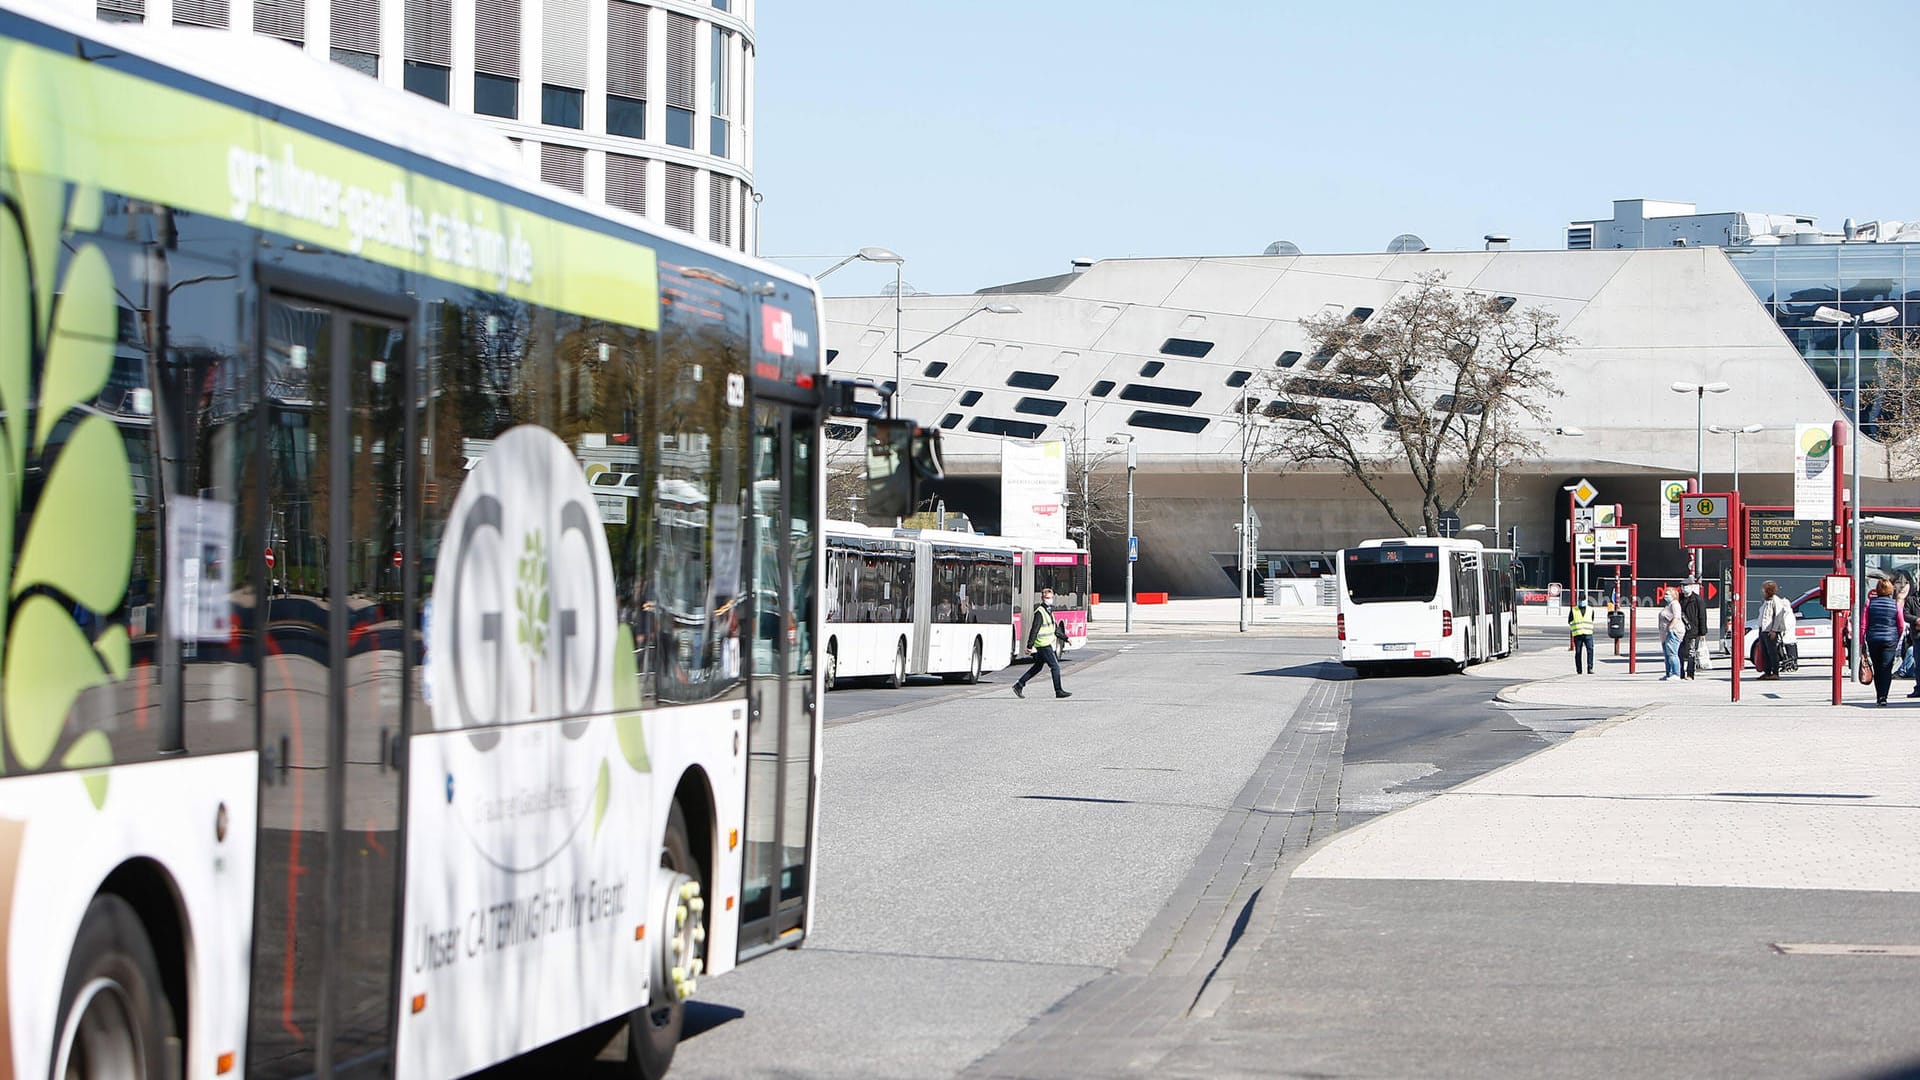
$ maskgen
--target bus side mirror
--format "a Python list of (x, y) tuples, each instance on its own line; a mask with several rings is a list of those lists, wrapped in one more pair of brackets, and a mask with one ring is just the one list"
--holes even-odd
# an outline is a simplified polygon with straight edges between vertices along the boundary
[(863, 514), (869, 522), (887, 523), (913, 514), (927, 486), (944, 478), (939, 431), (921, 427), (910, 421), (875, 419), (867, 424), (867, 493)]

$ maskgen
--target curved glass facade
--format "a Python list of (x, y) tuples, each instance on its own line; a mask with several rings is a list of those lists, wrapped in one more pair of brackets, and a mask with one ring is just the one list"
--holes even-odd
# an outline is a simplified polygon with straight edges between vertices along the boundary
[(1861, 381), (1868, 395), (1863, 401), (1862, 428), (1873, 434), (1872, 399), (1879, 359), (1886, 354), (1882, 339), (1895, 333), (1920, 331), (1920, 244), (1875, 244), (1789, 245), (1726, 249), (1726, 255), (1770, 314), (1842, 408), (1852, 409), (1852, 329), (1815, 321), (1814, 312), (1823, 305), (1857, 315), (1892, 305), (1902, 314), (1889, 323), (1860, 330)]

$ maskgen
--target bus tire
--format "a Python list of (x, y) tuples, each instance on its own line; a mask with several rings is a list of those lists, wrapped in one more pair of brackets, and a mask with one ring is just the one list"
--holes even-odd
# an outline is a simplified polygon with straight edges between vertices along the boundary
[(902, 639), (897, 646), (895, 659), (892, 671), (886, 677), (886, 687), (893, 689), (900, 689), (906, 684), (906, 644)]
[(823, 668), (823, 676), (824, 690), (831, 691), (836, 688), (837, 680), (837, 640), (830, 639), (826, 650)]
[(118, 895), (102, 894), (91, 901), (77, 936), (61, 992), (58, 1030), (51, 1076), (62, 1078), (177, 1078), (181, 1072), (181, 1039), (173, 1005), (167, 998), (154, 949), (134, 908)]
[[(685, 1002), (677, 997), (673, 988), (660, 986), (661, 979), (655, 978), (653, 982), (653, 999), (648, 1006), (630, 1013), (624, 1074), (633, 1080), (659, 1080), (666, 1076), (674, 1058), (685, 1021)], [(660, 860), (661, 868), (700, 882), (701, 873), (698, 863), (693, 856), (681, 804), (677, 800), (672, 806), (663, 839)], [(704, 915), (695, 913), (689, 921), (698, 929), (698, 936), (691, 956), (682, 962), (697, 975), (703, 966)], [(667, 948), (663, 940), (656, 948)]]
[(973, 644), (969, 668), (964, 678), (964, 682), (969, 685), (975, 685), (979, 683), (983, 672), (983, 642), (977, 638)]

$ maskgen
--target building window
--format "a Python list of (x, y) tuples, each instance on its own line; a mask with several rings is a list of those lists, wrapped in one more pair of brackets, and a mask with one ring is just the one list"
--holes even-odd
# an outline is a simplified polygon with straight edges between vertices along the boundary
[(404, 64), (404, 87), (408, 91), (443, 104), (448, 104), (450, 100), (450, 67), (408, 60)]
[(1208, 426), (1209, 421), (1203, 417), (1165, 414), (1141, 410), (1133, 412), (1126, 421), (1127, 426), (1185, 433), (1199, 433)]
[(688, 149), (693, 149), (694, 112), (690, 109), (673, 106), (668, 106), (666, 110), (666, 141), (668, 145)]
[(1093, 384), (1089, 394), (1094, 397), (1104, 397), (1109, 395), (1116, 385), (1113, 381), (1107, 380), (1101, 380)]
[(1046, 429), (1047, 425), (992, 417), (976, 417), (968, 423), (967, 430), (976, 433), (1026, 439), (1038, 438)]
[[(255, 33), (276, 38), (302, 47), (307, 35), (305, 0), (257, 0), (254, 7), (253, 26)], [(437, 0), (409, 0), (406, 11), (409, 45), (416, 34), (415, 25), (423, 19), (422, 11), (435, 9)], [(436, 45), (444, 41), (449, 46), (445, 55), (419, 55), (412, 58), (443, 64), (450, 64), (450, 41), (443, 35), (419, 35), (429, 37)], [(129, 6), (123, 2), (111, 2), (102, 6), (126, 10)], [(130, 6), (137, 10), (143, 6), (144, 0)]]
[(1120, 396), (1123, 400), (1144, 402), (1183, 407), (1190, 407), (1201, 398), (1200, 392), (1184, 389), (1130, 384), (1122, 389)]
[(975, 390), (969, 390), (962, 394), (959, 400), (959, 404), (964, 407), (970, 407), (978, 403), (982, 397), (982, 392)]
[(1015, 403), (1015, 411), (1028, 414), (1050, 416), (1057, 416), (1065, 409), (1066, 403), (1060, 400), (1032, 397), (1022, 397)]
[(1243, 396), (1237, 396), (1230, 411), (1237, 414), (1245, 414), (1252, 411), (1258, 407), (1260, 402), (1258, 397)]
[(580, 90), (550, 84), (542, 86), (542, 122), (548, 125), (576, 129), (583, 128), (584, 93)]
[(1363, 322), (1373, 314), (1376, 309), (1369, 307), (1354, 307), (1349, 314), (1350, 321), (1358, 323)]
[(1276, 367), (1283, 368), (1293, 367), (1302, 357), (1302, 352), (1290, 350), (1282, 353), (1276, 361)]
[(228, 27), (230, 11), (227, 0), (180, 0), (175, 4), (173, 22), (178, 25), (210, 27), (224, 29)]
[(691, 233), (695, 228), (695, 191), (697, 170), (690, 166), (669, 162), (665, 166), (665, 225)]
[(710, 138), (709, 153), (716, 157), (724, 158), (728, 157), (729, 122), (724, 118), (718, 116), (710, 118)]
[(1333, 353), (1328, 350), (1322, 350), (1309, 359), (1306, 365), (1306, 370), (1316, 371), (1324, 369), (1333, 359)]
[(355, 50), (339, 48), (330, 48), (330, 59), (334, 63), (373, 78), (378, 78), (379, 68), (379, 58), (377, 54)]
[(826, 364), (831, 365), (839, 354), (839, 350), (835, 349), (828, 349), (826, 355)]
[(711, 26), (711, 54), (709, 68), (710, 96), (710, 113), (715, 116), (730, 116), (729, 83), (731, 33), (718, 26)]
[(1006, 380), (1007, 385), (1022, 389), (1049, 390), (1058, 382), (1058, 376), (1046, 373), (1023, 371), (1015, 371)]
[(709, 175), (710, 185), (709, 212), (710, 217), (708, 240), (729, 247), (733, 239), (733, 213), (732, 198), (734, 187), (733, 178), (717, 173)]
[(606, 173), (605, 177), (606, 199), (609, 204), (636, 214), (644, 215), (646, 211), (646, 184), (647, 160), (609, 152), (606, 156)]
[(1159, 361), (1150, 361), (1142, 366), (1139, 373), (1141, 377), (1150, 378), (1157, 376), (1164, 368), (1164, 363)]
[(1511, 310), (1517, 302), (1517, 297), (1501, 295), (1494, 298), (1493, 305), (1496, 310), (1503, 313)]
[(1310, 421), (1317, 415), (1317, 406), (1307, 403), (1279, 400), (1268, 403), (1264, 410), (1264, 415), (1271, 419), (1298, 421)]
[(580, 194), (584, 194), (584, 149), (560, 145), (542, 144), (540, 171), (542, 181)]
[(645, 139), (645, 101), (609, 94), (607, 98), (607, 130), (609, 134), (641, 139)]
[(1186, 357), (1198, 358), (1206, 356), (1214, 346), (1212, 342), (1175, 337), (1167, 339), (1159, 349), (1163, 354)]
[(958, 426), (962, 419), (962, 415), (958, 413), (946, 413), (940, 421), (940, 427), (946, 430), (950, 430)]
[(476, 71), (475, 78), (475, 114), (517, 119), (518, 93), (518, 79), (510, 78)]
[(1231, 388), (1237, 388), (1245, 385), (1251, 376), (1251, 372), (1242, 370), (1236, 370), (1227, 377), (1225, 385)]
[(712, 5), (716, 10), (725, 11), (730, 11), (730, 0), (712, 0)]
[(935, 361), (926, 365), (922, 372), (925, 378), (938, 378), (947, 370), (949, 365), (945, 362)]
[(103, 0), (97, 5), (96, 14), (100, 21), (112, 23), (144, 23), (144, 0)]

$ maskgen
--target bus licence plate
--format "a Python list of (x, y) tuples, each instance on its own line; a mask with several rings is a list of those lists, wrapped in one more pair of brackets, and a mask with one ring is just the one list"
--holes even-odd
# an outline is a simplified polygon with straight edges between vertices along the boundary
[(1381, 646), (1386, 651), (1407, 651), (1410, 647), (1410, 643), (1386, 643)]

